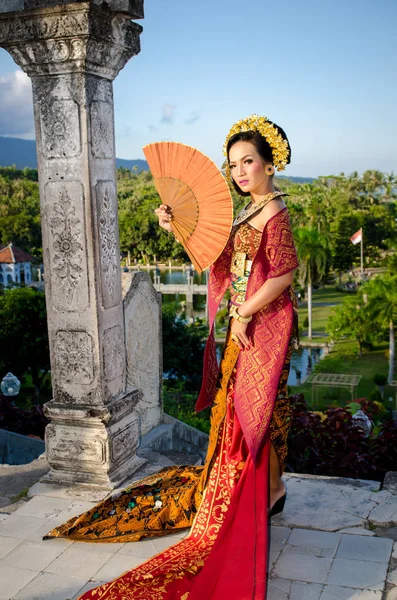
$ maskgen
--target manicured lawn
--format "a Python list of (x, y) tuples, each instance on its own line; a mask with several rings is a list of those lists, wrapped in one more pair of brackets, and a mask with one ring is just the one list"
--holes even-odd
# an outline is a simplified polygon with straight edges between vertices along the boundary
[[(316, 372), (355, 374), (361, 374), (361, 379), (357, 388), (357, 398), (364, 397), (368, 398), (371, 392), (376, 389), (373, 378), (376, 373), (387, 375), (388, 369), (388, 362), (387, 358), (388, 342), (379, 343), (372, 351), (365, 352), (360, 358), (353, 357), (358, 350), (358, 345), (354, 340), (338, 341), (329, 355), (324, 358), (316, 367)], [(313, 307), (312, 311), (313, 325), (313, 332), (322, 336), (315, 335), (312, 339), (313, 343), (327, 341), (326, 327), (327, 321), (333, 310), (333, 306), (320, 306), (316, 303), (323, 303), (341, 304), (348, 294), (336, 290), (336, 286), (327, 286), (326, 288), (313, 291)], [(316, 408), (320, 410), (332, 406), (343, 406), (351, 401), (351, 394), (349, 390), (344, 388), (320, 387), (318, 391), (318, 401)], [(387, 406), (395, 408), (395, 398), (396, 390), (390, 386), (385, 386), (383, 403)], [(312, 384), (305, 384), (301, 386), (295, 386), (291, 388), (291, 393), (303, 393), (307, 401), (311, 404), (312, 392)], [(307, 302), (302, 302), (299, 307), (299, 321), (301, 324), (308, 315)], [(307, 341), (307, 327), (301, 336), (301, 341)], [(388, 401), (391, 396), (393, 401)]]
[[(329, 306), (317, 306), (313, 305), (312, 310), (312, 328), (313, 332), (317, 332), (326, 333), (326, 326), (327, 320), (331, 313), (333, 307)], [(302, 324), (307, 316), (308, 318), (308, 309), (304, 306), (299, 306), (299, 323)], [(304, 335), (307, 334), (307, 327), (304, 330)]]
[[(376, 373), (387, 375), (388, 365), (386, 354), (388, 347), (387, 341), (377, 345), (374, 350), (365, 353), (359, 358), (354, 358), (351, 351), (358, 348), (355, 341), (338, 342), (332, 352), (321, 361), (316, 367), (316, 372), (355, 374), (361, 374), (361, 379), (357, 388), (357, 398), (368, 397), (371, 392), (376, 389), (373, 378)], [(321, 410), (331, 406), (343, 406), (351, 401), (351, 395), (349, 389), (319, 387), (318, 392), (318, 402), (314, 408)], [(303, 393), (309, 404), (311, 403), (312, 391), (311, 383), (289, 388), (292, 394)], [(395, 388), (386, 385), (383, 400), (385, 406), (395, 408)], [(391, 396), (393, 401), (388, 401)]]
[[(314, 341), (327, 341), (326, 324), (329, 317), (332, 314), (333, 306), (322, 306), (316, 303), (320, 303), (341, 304), (348, 294), (346, 294), (337, 290), (335, 286), (326, 286), (325, 289), (314, 290), (312, 300), (313, 304), (312, 309), (312, 328), (314, 333), (322, 333), (321, 339), (318, 335), (314, 336)], [(307, 298), (299, 304), (299, 321), (302, 325), (306, 317), (308, 317)], [(307, 328), (304, 328), (302, 336), (302, 340), (307, 339)]]
[[(323, 288), (313, 291), (312, 297), (313, 303), (320, 302), (327, 302), (335, 304), (342, 302), (343, 300), (348, 294), (337, 290), (335, 285), (330, 286), (326, 286), (324, 290)], [(307, 300), (307, 295), (305, 298), (305, 303)]]

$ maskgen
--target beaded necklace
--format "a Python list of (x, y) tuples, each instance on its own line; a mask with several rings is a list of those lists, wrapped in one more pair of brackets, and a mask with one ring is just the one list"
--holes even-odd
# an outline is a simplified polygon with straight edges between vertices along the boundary
[(251, 201), (241, 210), (233, 222), (233, 226), (238, 225), (245, 221), (255, 214), (260, 210), (267, 204), (276, 197), (287, 196), (288, 194), (281, 191), (276, 191), (266, 195), (260, 203), (251, 205)]

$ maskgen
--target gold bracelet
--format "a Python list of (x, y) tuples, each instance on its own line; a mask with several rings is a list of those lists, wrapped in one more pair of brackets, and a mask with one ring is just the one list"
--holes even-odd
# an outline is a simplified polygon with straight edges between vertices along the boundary
[(233, 318), (242, 323), (249, 323), (252, 319), (252, 315), (248, 317), (242, 317), (238, 312), (238, 307), (235, 305), (231, 305), (229, 312), (229, 316)]

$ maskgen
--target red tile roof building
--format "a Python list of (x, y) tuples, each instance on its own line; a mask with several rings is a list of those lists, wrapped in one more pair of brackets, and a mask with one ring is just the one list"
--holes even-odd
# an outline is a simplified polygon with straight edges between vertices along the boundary
[(23, 283), (30, 284), (32, 280), (31, 273), (31, 263), (35, 260), (28, 252), (14, 246), (12, 242), (7, 247), (0, 246), (0, 285), (8, 286), (11, 283)]
[(8, 246), (0, 248), (0, 264), (3, 263), (11, 264), (29, 262), (33, 262), (34, 258), (30, 254), (23, 250), (19, 248), (14, 246), (12, 242)]

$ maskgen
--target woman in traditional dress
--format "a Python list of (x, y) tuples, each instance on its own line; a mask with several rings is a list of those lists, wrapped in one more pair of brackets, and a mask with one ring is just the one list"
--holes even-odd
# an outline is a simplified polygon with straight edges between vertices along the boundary
[[(250, 198), (250, 202), (237, 217), (225, 249), (210, 269), (208, 298), (210, 331), (205, 350), (202, 388), (196, 406), (197, 411), (211, 405), (211, 426), (207, 456), (204, 466), (183, 466), (167, 467), (158, 473), (139, 481), (80, 516), (51, 531), (47, 537), (61, 536), (83, 541), (110, 542), (133, 541), (174, 532), (190, 526), (190, 532), (186, 538), (111, 582), (85, 593), (80, 599), (123, 600), (257, 600), (266, 598), (268, 551), (268, 518), (284, 509), (286, 490), (281, 478), (285, 467), (290, 413), (287, 391), (287, 381), (292, 350), (297, 341), (297, 302), (292, 286), (294, 271), (298, 265), (287, 209), (283, 201), (285, 194), (275, 189), (272, 181), (276, 166), (281, 171), (290, 161), (291, 150), (284, 131), (265, 117), (253, 115), (233, 125), (225, 143), (226, 175), (239, 193)], [(218, 307), (228, 287), (231, 295), (229, 303), (230, 321), (219, 367), (216, 358), (213, 324)], [(172, 212), (162, 204), (157, 210), (160, 226), (171, 231)]]

